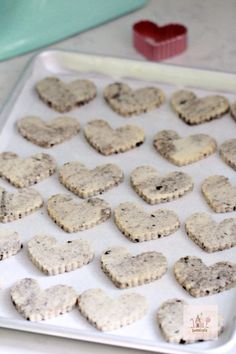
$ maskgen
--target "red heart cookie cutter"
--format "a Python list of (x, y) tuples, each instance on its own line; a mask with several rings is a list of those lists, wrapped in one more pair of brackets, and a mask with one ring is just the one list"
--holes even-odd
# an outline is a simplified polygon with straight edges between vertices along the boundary
[(150, 60), (162, 60), (176, 55), (181, 53), (186, 50), (187, 46), (187, 28), (180, 24), (170, 24), (160, 27), (156, 24), (150, 21), (145, 20), (138, 22), (133, 25), (133, 44), (137, 51)]

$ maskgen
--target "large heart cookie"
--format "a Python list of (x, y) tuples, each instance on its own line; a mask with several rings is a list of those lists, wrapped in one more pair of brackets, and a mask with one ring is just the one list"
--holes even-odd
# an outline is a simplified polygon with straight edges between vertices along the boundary
[(38, 235), (31, 239), (28, 243), (28, 253), (31, 260), (41, 271), (48, 275), (54, 275), (62, 273), (71, 271), (81, 267), (89, 263), (93, 258), (93, 251), (87, 241), (78, 239), (69, 241), (63, 244), (59, 244), (55, 238), (51, 236), (45, 235)]
[(46, 122), (42, 119), (38, 117), (32, 116), (28, 116), (19, 120), (17, 123), (18, 130), (23, 137), (35, 144), (42, 147), (48, 148), (65, 141), (78, 134), (80, 130), (80, 125), (78, 121), (74, 118), (62, 116), (63, 117), (58, 117)]
[(152, 204), (157, 204), (162, 202), (166, 202), (171, 200), (176, 199), (182, 196), (193, 189), (193, 183), (192, 179), (188, 174), (178, 171), (172, 172), (163, 177), (159, 175), (154, 167), (150, 166), (140, 166), (132, 171), (131, 176), (131, 184), (134, 189), (147, 203)]
[(114, 129), (104, 120), (94, 120), (87, 123), (84, 129), (84, 133), (86, 138), (92, 147), (93, 147), (99, 152), (104, 155), (109, 155), (121, 152), (124, 152), (141, 145), (144, 141), (145, 138), (143, 129), (139, 128), (138, 126), (132, 125), (127, 125)]
[(187, 124), (192, 125), (200, 124), (211, 120), (219, 117), (228, 112), (229, 108), (229, 102), (225, 97), (218, 95), (207, 96), (202, 98), (198, 98), (193, 92), (185, 90), (181, 90), (174, 93), (171, 99), (171, 104), (173, 108), (177, 113)]
[(70, 111), (72, 109), (76, 106), (82, 105), (92, 100), (96, 95), (96, 86), (91, 81), (87, 80), (76, 80), (71, 82), (67, 84), (62, 81), (56, 77), (47, 77), (36, 84), (36, 90), (40, 98), (51, 107), (55, 110), (61, 113)]
[(77, 294), (73, 288), (65, 285), (56, 285), (45, 290), (41, 289), (37, 281), (31, 278), (24, 278), (13, 285), (10, 291), (12, 301), (18, 312), (25, 318), (30, 321), (37, 321), (50, 319), (56, 317), (72, 310), (76, 303), (77, 299)]
[(171, 130), (164, 130), (156, 134), (154, 138), (154, 146), (159, 153), (165, 158), (177, 166), (181, 166), (189, 164), (207, 157), (215, 152), (217, 147), (216, 141), (208, 135), (204, 134), (197, 134), (191, 135), (186, 138), (181, 138), (175, 131)]
[(4, 223), (12, 221), (23, 218), (27, 215), (32, 213), (40, 208), (43, 204), (43, 200), (40, 194), (36, 190), (29, 188), (24, 188), (14, 193), (10, 193), (0, 187), (0, 222)]
[(0, 261), (12, 256), (18, 253), (23, 246), (20, 240), (20, 238), (17, 232), (9, 230), (3, 230), (5, 229), (1, 230), (0, 231)]
[(174, 274), (179, 284), (188, 292), (194, 297), (198, 297), (210, 295), (217, 293), (219, 293), (236, 286), (236, 264), (228, 262), (218, 262), (211, 266), (207, 266), (203, 263), (201, 259), (193, 256), (188, 256), (180, 258), (175, 264), (174, 267)]
[(147, 311), (148, 305), (147, 301), (145, 297), (136, 293), (127, 293), (121, 296), (116, 299), (113, 299), (106, 294), (102, 289), (89, 289), (82, 293), (78, 298), (78, 306), (81, 313), (89, 322), (91, 324), (99, 330), (104, 331), (111, 331), (131, 324), (141, 318), (145, 315)]
[(213, 252), (222, 250), (236, 246), (236, 218), (232, 218), (224, 220), (218, 224), (206, 213), (195, 213), (186, 219), (185, 224), (186, 231), (189, 237), (199, 246), (204, 250), (208, 252)]
[(55, 172), (56, 168), (56, 163), (55, 159), (51, 156), (47, 154), (43, 153), (38, 153), (30, 157), (25, 159), (20, 157), (16, 154), (12, 152), (5, 152), (0, 154), (0, 176), (9, 182), (16, 187), (23, 188), (37, 183), (45, 179), (50, 176)]
[(133, 90), (126, 84), (118, 82), (109, 85), (105, 88), (104, 93), (104, 97), (107, 102), (112, 109), (119, 114), (123, 116), (129, 116), (144, 113), (153, 110), (161, 105), (164, 101), (165, 97), (163, 91), (155, 87), (149, 87), (141, 88), (137, 90)]
[(154, 251), (150, 252), (146, 252), (135, 256), (132, 256), (126, 248), (122, 247), (116, 247), (105, 250), (101, 257), (101, 265), (102, 269), (109, 277), (117, 288), (124, 288), (133, 287), (148, 283), (156, 280), (162, 277), (166, 273), (167, 269), (167, 260), (165, 256), (161, 253)]
[(79, 162), (68, 162), (61, 167), (59, 171), (59, 179), (62, 184), (68, 189), (80, 197), (85, 198), (100, 194), (107, 190), (111, 189), (119, 184), (123, 181), (124, 177), (122, 170), (116, 165), (111, 163), (98, 166), (95, 169), (89, 170), (86, 166)]
[(62, 194), (58, 194), (49, 198), (47, 204), (47, 210), (49, 215), (64, 231), (69, 232), (75, 232), (87, 229), (92, 227), (105, 221), (110, 217), (111, 213), (111, 209), (108, 204), (108, 203), (101, 199), (95, 198), (89, 199), (78, 204), (73, 197), (69, 195)]
[(231, 167), (235, 170), (236, 170), (236, 139), (232, 139), (225, 141), (220, 147), (220, 155), (223, 160)]
[(236, 187), (232, 186), (228, 178), (220, 175), (215, 175), (209, 177), (205, 179), (202, 185), (202, 192), (206, 200), (209, 205), (215, 212), (220, 213), (228, 212), (236, 210)]
[(139, 242), (152, 240), (166, 236), (170, 235), (174, 232), (179, 228), (180, 224), (178, 217), (173, 211), (165, 209), (161, 209), (150, 212), (152, 213), (147, 213), (140, 207), (137, 204), (129, 202), (119, 204), (114, 210), (114, 220), (117, 226), (124, 235), (128, 237), (131, 241), (135, 242)]

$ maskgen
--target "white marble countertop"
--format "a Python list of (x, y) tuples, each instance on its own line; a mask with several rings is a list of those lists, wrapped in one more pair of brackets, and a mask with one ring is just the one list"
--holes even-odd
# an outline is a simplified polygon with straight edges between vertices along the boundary
[[(143, 19), (149, 19), (162, 24), (173, 22), (179, 22), (185, 24), (189, 30), (189, 46), (186, 52), (165, 62), (184, 66), (188, 66), (232, 72), (236, 73), (236, 39), (235, 22), (236, 4), (235, 0), (210, 0), (206, 1), (198, 0), (151, 0), (146, 7), (106, 24), (53, 45), (49, 48), (67, 49), (76, 51), (145, 60), (142, 56), (138, 54), (132, 46), (132, 36), (131, 27), (134, 22)], [(0, 352), (5, 354), (12, 353), (22, 354), (41, 353), (73, 354), (78, 352), (91, 354), (96, 353), (111, 353), (111, 347), (52, 337), (18, 332), (0, 329)], [(27, 62), (36, 52), (35, 52), (0, 63), (0, 108), (11, 91), (19, 75)], [(112, 348), (113, 354), (143, 353), (136, 350), (130, 350), (119, 348)], [(236, 346), (231, 353), (236, 353)]]

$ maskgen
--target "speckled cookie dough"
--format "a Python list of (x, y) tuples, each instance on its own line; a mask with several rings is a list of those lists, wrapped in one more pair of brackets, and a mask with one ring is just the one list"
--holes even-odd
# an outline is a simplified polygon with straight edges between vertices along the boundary
[(18, 253), (23, 246), (20, 240), (19, 234), (17, 232), (10, 230), (0, 230), (0, 261), (1, 261), (14, 255)]
[(179, 228), (180, 224), (178, 217), (174, 211), (165, 209), (154, 210), (150, 213), (146, 213), (143, 209), (136, 204), (129, 202), (119, 204), (114, 210), (114, 220), (117, 226), (124, 235), (128, 237), (131, 241), (136, 242), (140, 242), (152, 240), (166, 236), (170, 235), (174, 232)]
[(218, 95), (207, 96), (202, 98), (198, 98), (193, 92), (186, 90), (182, 90), (175, 92), (172, 96), (171, 101), (171, 105), (174, 110), (184, 122), (190, 125), (194, 125), (203, 123), (214, 119), (220, 117), (229, 111), (229, 102), (225, 97)]
[(134, 189), (140, 197), (144, 199), (147, 203), (152, 204), (156, 204), (173, 200), (179, 198), (187, 193), (193, 189), (193, 182), (191, 177), (187, 174), (182, 172), (176, 171), (170, 173), (164, 176), (160, 176), (155, 168), (151, 166), (140, 166), (132, 171), (131, 176), (131, 184)]
[(96, 95), (96, 86), (91, 81), (87, 80), (76, 80), (66, 84), (57, 77), (47, 77), (39, 81), (36, 85), (36, 90), (41, 100), (47, 104), (52, 108), (57, 111), (61, 113), (67, 112), (71, 110), (76, 106), (83, 105), (87, 103), (93, 99)]
[(219, 152), (222, 159), (225, 162), (231, 167), (235, 170), (236, 170), (236, 139), (232, 139), (225, 141), (220, 147), (220, 148)]
[(236, 286), (236, 264), (229, 262), (224, 261), (216, 263), (210, 266), (206, 266), (201, 259), (193, 256), (187, 256), (181, 258), (175, 263), (174, 268), (174, 273), (175, 277), (178, 282), (187, 292), (194, 297), (208, 296), (214, 294), (219, 293), (232, 288)]
[(235, 102), (231, 104), (231, 110), (230, 108), (231, 115), (234, 119), (235, 121), (236, 119), (236, 100)]
[(153, 144), (157, 151), (165, 158), (175, 165), (180, 166), (187, 165), (207, 157), (215, 152), (217, 148), (217, 144), (215, 140), (208, 135), (204, 134), (199, 134), (191, 135), (186, 138), (181, 138), (175, 131), (171, 130), (163, 130), (155, 135)]
[(125, 117), (128, 117), (133, 115), (137, 115), (154, 110), (158, 107), (164, 102), (165, 98), (163, 91), (158, 88), (154, 87), (148, 87), (142, 88), (135, 90), (133, 90), (127, 85), (119, 82), (108, 85), (104, 90), (104, 97), (107, 102), (112, 109), (119, 114)]
[(68, 162), (61, 167), (59, 171), (59, 181), (68, 189), (75, 194), (82, 198), (86, 198), (100, 194), (120, 184), (124, 180), (124, 175), (121, 169), (116, 165), (111, 163), (98, 166), (94, 169), (90, 170), (83, 164), (79, 162)]
[(49, 215), (55, 223), (59, 226), (65, 231), (70, 233), (85, 230), (93, 227), (105, 221), (110, 218), (111, 214), (111, 209), (108, 203), (101, 199), (97, 198), (88, 199), (85, 201), (78, 203), (75, 200), (72, 196), (65, 194), (58, 194), (49, 198), (47, 204), (47, 210)]
[(89, 289), (84, 292), (79, 296), (78, 301), (78, 305), (80, 313), (87, 319), (89, 323), (99, 330), (104, 331), (110, 331), (124, 327), (131, 324), (135, 322), (141, 318), (146, 314), (148, 308), (148, 304), (146, 298), (140, 294), (134, 293), (126, 293), (115, 299), (113, 299), (106, 294), (102, 289)]
[(77, 295), (75, 291), (72, 287), (64, 285), (56, 285), (44, 290), (41, 289), (37, 281), (31, 278), (24, 278), (12, 286), (10, 290), (11, 299), (17, 311), (26, 319), (30, 321), (38, 321), (50, 319), (56, 317), (72, 310), (76, 303), (77, 299)]
[(81, 267), (91, 262), (93, 258), (94, 253), (90, 245), (87, 241), (78, 239), (74, 240), (70, 240), (62, 244), (57, 242), (56, 238), (48, 235), (37, 235), (28, 242), (28, 253), (31, 260), (33, 264), (37, 267), (44, 273), (48, 275), (56, 275), (62, 273), (71, 271)]
[(167, 269), (167, 260), (165, 256), (161, 253), (155, 251), (142, 253), (138, 255), (134, 256), (124, 247), (116, 247), (105, 250), (101, 257), (101, 267), (105, 274), (111, 279), (115, 286), (122, 289), (131, 287), (135, 287), (141, 285), (152, 282), (162, 277), (166, 273)]
[(80, 125), (78, 121), (74, 118), (64, 116), (58, 117), (46, 122), (42, 119), (38, 117), (34, 116), (28, 116), (21, 119), (17, 122), (17, 127), (20, 134), (25, 138), (36, 145), (42, 147), (49, 148), (68, 140), (79, 133), (80, 129)]
[(87, 123), (84, 128), (84, 133), (86, 138), (90, 145), (94, 148), (100, 153), (104, 155), (109, 155), (117, 153), (124, 152), (136, 147), (140, 146), (144, 141), (145, 137), (143, 129), (137, 126), (133, 125), (127, 125), (114, 129), (104, 120), (94, 120)]
[(219, 175), (215, 175), (209, 177), (205, 179), (202, 185), (202, 192), (207, 202), (212, 209), (217, 213), (231, 212), (236, 210), (236, 187), (232, 186), (228, 178), (224, 176)]

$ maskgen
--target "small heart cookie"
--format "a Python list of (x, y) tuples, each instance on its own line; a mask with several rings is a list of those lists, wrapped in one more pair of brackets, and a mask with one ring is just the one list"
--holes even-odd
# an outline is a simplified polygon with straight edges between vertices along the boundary
[(27, 187), (31, 185), (35, 184), (49, 177), (55, 172), (56, 168), (56, 162), (54, 158), (48, 154), (42, 153), (35, 154), (30, 157), (25, 159), (20, 157), (16, 154), (12, 152), (4, 152), (0, 154), (0, 177), (6, 180), (10, 183), (16, 187), (20, 188)]
[(10, 291), (11, 298), (14, 305), (17, 311), (26, 319), (30, 321), (37, 321), (50, 319), (56, 317), (72, 310), (76, 303), (77, 299), (77, 294), (73, 288), (65, 285), (56, 285), (45, 290), (41, 289), (37, 281), (31, 278), (24, 278), (13, 285)]
[(20, 240), (20, 238), (17, 232), (9, 230), (0, 230), (0, 261), (12, 256), (18, 253), (23, 246)]
[(21, 119), (17, 122), (17, 126), (18, 130), (22, 136), (31, 142), (41, 147), (48, 148), (61, 143), (69, 139), (78, 134), (80, 130), (80, 125), (78, 121), (74, 118), (62, 116), (63, 117), (58, 117), (46, 122), (42, 119), (38, 117), (32, 116), (28, 116)]
[(41, 100), (47, 104), (55, 110), (61, 113), (67, 112), (71, 110), (76, 106), (84, 105), (93, 99), (96, 95), (96, 86), (91, 81), (87, 80), (76, 80), (71, 82), (67, 84), (62, 81), (56, 77), (47, 77), (36, 84), (36, 90)]
[(87, 319), (90, 324), (91, 324), (99, 330), (104, 331), (111, 331), (131, 324), (135, 322), (141, 318), (145, 315), (147, 311), (148, 305), (147, 301), (145, 297), (136, 293), (127, 293), (121, 296), (116, 299), (113, 299), (106, 294), (102, 289), (89, 289), (82, 293), (78, 298), (78, 305), (80, 313)]
[(225, 291), (236, 286), (236, 264), (229, 262), (218, 262), (211, 266), (207, 266), (203, 263), (201, 259), (193, 256), (187, 256), (181, 258), (175, 263), (174, 268), (174, 274), (176, 279), (181, 286), (191, 295), (195, 297), (207, 296)]
[(217, 213), (231, 212), (236, 210), (236, 187), (232, 186), (228, 178), (223, 176), (218, 175), (214, 175), (209, 177), (205, 179), (202, 185), (202, 192), (207, 202), (212, 209)]
[(58, 243), (55, 237), (44, 235), (38, 235), (31, 239), (28, 243), (28, 253), (31, 260), (41, 271), (48, 275), (56, 275), (62, 273), (71, 271), (81, 267), (86, 264), (90, 263), (93, 258), (93, 251), (90, 246), (88, 242), (83, 240), (78, 239), (69, 241), (63, 244)]
[(116, 186), (122, 182), (124, 178), (124, 175), (121, 169), (116, 165), (111, 163), (98, 166), (95, 169), (89, 170), (86, 166), (79, 162), (68, 162), (61, 167), (59, 171), (59, 180), (64, 186), (75, 194), (82, 198), (86, 198), (100, 194)]
[(128, 237), (131, 241), (135, 242), (139, 242), (152, 240), (166, 236), (170, 235), (174, 232), (179, 228), (180, 224), (178, 217), (173, 211), (165, 209), (161, 209), (150, 212), (152, 213), (147, 213), (140, 207), (137, 204), (129, 202), (119, 204), (114, 210), (114, 220), (117, 226), (124, 235)]
[(167, 269), (167, 260), (165, 256), (161, 253), (154, 251), (150, 252), (146, 252), (135, 256), (132, 256), (126, 248), (122, 247), (116, 247), (107, 250), (102, 254), (101, 259), (101, 267), (104, 272), (112, 281), (116, 287), (124, 289), (130, 287), (134, 287), (148, 283), (156, 280), (162, 277), (166, 273)]
[(186, 219), (185, 224), (186, 231), (189, 237), (200, 247), (207, 252), (214, 252), (222, 250), (236, 246), (236, 218), (232, 218), (224, 220), (218, 224), (211, 218), (211, 216), (205, 213), (195, 213)]
[(62, 194), (58, 194), (49, 198), (47, 204), (47, 210), (49, 215), (55, 223), (59, 226), (65, 231), (70, 233), (85, 230), (93, 227), (105, 221), (110, 218), (111, 214), (111, 209), (108, 204), (108, 203), (101, 199), (97, 198), (88, 199), (78, 204), (73, 197), (69, 195)]
[(126, 117), (140, 114), (151, 111), (160, 106), (164, 102), (165, 98), (163, 91), (155, 87), (147, 87), (135, 90), (133, 90), (127, 85), (119, 82), (108, 85), (104, 90), (104, 97), (107, 102), (112, 109), (119, 114)]
[(229, 108), (229, 102), (225, 97), (218, 95), (207, 96), (202, 98), (198, 98), (192, 91), (184, 90), (180, 90), (173, 94), (170, 102), (174, 110), (184, 122), (190, 125), (194, 125), (203, 123), (212, 120), (221, 116), (228, 112)]
[(124, 152), (141, 145), (144, 141), (145, 137), (143, 129), (137, 126), (133, 125), (127, 125), (114, 129), (104, 120), (94, 120), (89, 122), (85, 125), (84, 132), (86, 138), (90, 145), (103, 155), (109, 155), (121, 152)]
[(233, 104), (232, 102), (231, 109), (231, 114), (235, 121), (236, 119), (236, 100)]
[(36, 190), (29, 188), (24, 188), (14, 193), (10, 193), (0, 187), (0, 222), (4, 223), (20, 219), (32, 213), (40, 208), (43, 204), (43, 200), (40, 194)]
[(165, 158), (169, 161), (178, 166), (186, 165), (202, 159), (212, 154), (216, 151), (217, 147), (216, 141), (208, 135), (204, 134), (197, 134), (191, 135), (186, 138), (181, 138), (175, 131), (171, 130), (164, 130), (156, 134), (153, 144), (157, 151)]
[(220, 147), (220, 155), (223, 161), (225, 162), (231, 167), (235, 170), (236, 170), (236, 139), (232, 139), (225, 141)]
[(152, 204), (156, 204), (173, 200), (179, 198), (185, 194), (193, 189), (193, 182), (191, 177), (187, 174), (182, 172), (176, 171), (170, 173), (163, 177), (159, 175), (154, 167), (150, 166), (140, 166), (132, 171), (131, 176), (131, 184), (132, 186), (139, 196), (143, 198), (147, 203)]

